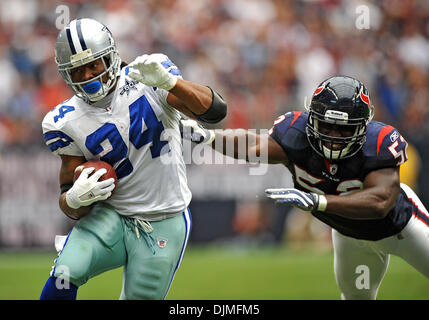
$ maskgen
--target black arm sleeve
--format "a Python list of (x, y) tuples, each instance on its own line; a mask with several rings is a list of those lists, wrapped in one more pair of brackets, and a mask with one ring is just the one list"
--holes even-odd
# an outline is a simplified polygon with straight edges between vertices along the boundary
[(73, 184), (61, 184), (60, 186), (61, 194), (68, 191), (68, 190), (72, 188)]
[(200, 115), (193, 113), (197, 119), (201, 121), (201, 122), (210, 123), (217, 123), (224, 119), (227, 113), (227, 104), (223, 98), (215, 91), (209, 87), (212, 93), (213, 98), (212, 101), (211, 105), (208, 110), (204, 113)]

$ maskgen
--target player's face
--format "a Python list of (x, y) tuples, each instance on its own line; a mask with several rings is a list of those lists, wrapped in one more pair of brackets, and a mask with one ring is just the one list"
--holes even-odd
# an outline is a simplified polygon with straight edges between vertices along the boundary
[[(323, 122), (319, 122), (319, 132), (322, 134), (333, 137), (339, 138), (350, 137), (354, 134), (356, 127), (354, 126), (342, 125), (325, 123)], [(344, 145), (338, 143), (324, 142), (323, 142), (325, 146), (326, 147), (332, 150), (337, 151), (341, 149)]]
[[(98, 59), (84, 65), (78, 67), (71, 70), (71, 75), (73, 83), (74, 82), (81, 82), (89, 80), (99, 75), (105, 71), (105, 68), (101, 58)], [(107, 82), (107, 74), (103, 76), (103, 82)]]

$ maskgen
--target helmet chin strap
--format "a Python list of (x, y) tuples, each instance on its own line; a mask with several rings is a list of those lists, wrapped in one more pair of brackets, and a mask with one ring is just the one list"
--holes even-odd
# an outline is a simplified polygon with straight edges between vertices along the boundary
[[(110, 106), (113, 99), (114, 93), (115, 92), (110, 92), (112, 93), (107, 93), (107, 95), (102, 96), (101, 95), (99, 99), (91, 101), (92, 100), (88, 101), (88, 104), (95, 107), (104, 109)], [(114, 77), (118, 77), (120, 74), (121, 73), (117, 73)], [(107, 88), (111, 80), (110, 79), (106, 85)], [(102, 85), (101, 85), (99, 90), (103, 90)], [(100, 83), (101, 82), (98, 80), (94, 81), (94, 82), (96, 82)], [(82, 85), (82, 89), (84, 89), (85, 91), (85, 89)], [(90, 84), (94, 83), (92, 82)]]
[(323, 152), (325, 156), (327, 159), (338, 160), (340, 156), (344, 156), (348, 154), (350, 147), (350, 145), (348, 145), (344, 148), (340, 150), (332, 150), (324, 146), (321, 142), (322, 146)]
[(94, 81), (87, 84), (81, 86), (81, 87), (85, 93), (89, 103), (95, 102), (103, 99), (106, 95), (102, 93), (106, 90), (107, 86), (103, 84), (100, 80), (94, 80)]
[(108, 93), (107, 91), (115, 76), (112, 74), (112, 70), (109, 70), (108, 73), (109, 78), (107, 82), (103, 83), (102, 77), (101, 75), (96, 78), (96, 80), (81, 86), (81, 87), (90, 103), (91, 103), (102, 100)]
[[(339, 150), (333, 150), (325, 146), (322, 140), (320, 140), (319, 143), (319, 147), (326, 159), (337, 160), (341, 159), (346, 156), (348, 155), (354, 144), (353, 142), (349, 143), (343, 148)], [(363, 133), (365, 127), (361, 127), (357, 126), (353, 135), (355, 135), (354, 136), (358, 134)], [(314, 121), (314, 125), (317, 131), (318, 131), (318, 121)]]
[(115, 92), (111, 92), (111, 93), (99, 100), (94, 102), (89, 102), (90, 105), (94, 107), (105, 109), (110, 106), (113, 99), (114, 93)]

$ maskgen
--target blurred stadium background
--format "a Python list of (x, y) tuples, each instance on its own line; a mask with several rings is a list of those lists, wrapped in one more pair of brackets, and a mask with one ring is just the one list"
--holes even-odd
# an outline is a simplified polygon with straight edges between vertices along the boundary
[[(37, 299), (56, 256), (53, 245), (54, 235), (67, 233), (74, 223), (59, 211), (57, 203), (59, 159), (50, 154), (42, 139), (40, 123), (45, 113), (70, 96), (71, 92), (58, 74), (54, 60), (54, 49), (60, 13), (57, 6), (67, 6), (70, 20), (79, 17), (92, 17), (107, 25), (116, 39), (122, 59), (129, 62), (142, 53), (164, 52), (179, 66), (185, 78), (216, 87), (228, 102), (228, 115), (221, 127), (268, 129), (276, 117), (288, 111), (302, 109), (305, 96), (310, 97), (317, 84), (333, 74), (346, 74), (362, 80), (369, 89), (376, 111), (375, 119), (395, 125), (409, 142), (409, 160), (401, 173), (401, 178), (415, 189), (425, 205), (429, 206), (429, 2), (425, 0), (387, 0), (365, 1), (327, 0), (297, 1), (275, 0), (186, 0), (106, 1), (0, 0), (0, 205), (0, 299)], [(333, 272), (333, 260), (329, 228), (301, 212), (277, 207), (263, 198), (264, 188), (291, 185), (290, 174), (281, 166), (270, 166), (265, 176), (250, 176), (248, 165), (203, 165), (189, 164), (188, 169), (189, 184), (194, 195), (192, 204), (193, 228), (187, 253), (167, 299), (339, 299)], [(429, 286), (427, 280), (399, 259), (392, 257), (390, 268), (380, 290), (380, 299), (429, 299)], [(119, 296), (121, 276), (120, 268), (91, 280), (78, 294), (81, 299), (115, 299)], [(356, 25), (361, 4), (369, 11), (369, 29), (359, 29)]]

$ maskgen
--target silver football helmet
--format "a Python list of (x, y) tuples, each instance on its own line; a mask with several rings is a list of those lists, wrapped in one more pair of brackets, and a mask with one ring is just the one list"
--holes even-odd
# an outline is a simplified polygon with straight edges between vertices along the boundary
[[(89, 103), (98, 101), (106, 96), (110, 90), (116, 83), (117, 76), (120, 70), (121, 60), (118, 53), (116, 45), (111, 33), (108, 28), (99, 22), (93, 19), (83, 18), (72, 21), (61, 30), (56, 41), (55, 58), (59, 72), (66, 82), (71, 88), (76, 96), (80, 97)], [(104, 65), (105, 71), (90, 80), (79, 82), (73, 82), (71, 75), (71, 71), (76, 68), (91, 62), (100, 58)], [(106, 73), (108, 76), (105, 84), (102, 79)]]

